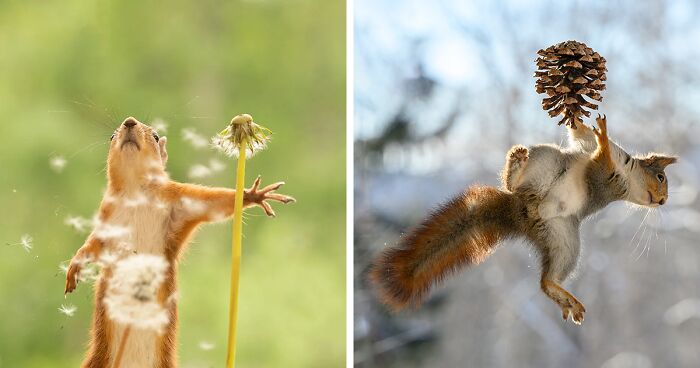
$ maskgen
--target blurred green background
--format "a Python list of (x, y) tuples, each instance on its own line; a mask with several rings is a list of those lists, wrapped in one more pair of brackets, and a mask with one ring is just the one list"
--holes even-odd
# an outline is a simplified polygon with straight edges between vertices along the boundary
[[(127, 115), (146, 123), (166, 122), (170, 158), (168, 170), (174, 180), (233, 187), (235, 163), (206, 147), (198, 147), (183, 137), (182, 129), (190, 129), (208, 139), (238, 113), (247, 112), (275, 132), (269, 149), (248, 161), (247, 187), (258, 173), (263, 175), (263, 184), (285, 179), (282, 192), (296, 196), (298, 203), (286, 206), (273, 204), (279, 217), (268, 220), (259, 208), (247, 211), (240, 297), (238, 363), (240, 367), (335, 367), (345, 365), (345, 20), (343, 1), (304, 0), (284, 1), (218, 1), (131, 2), (99, 1), (0, 2), (0, 110), (4, 120), (0, 127), (0, 316), (0, 367), (77, 367), (85, 352), (93, 303), (91, 285), (83, 284), (65, 300), (63, 296), (64, 276), (58, 265), (70, 259), (86, 236), (63, 223), (68, 216), (92, 217), (106, 185), (104, 169), (109, 135)], [(180, 296), (179, 362), (182, 367), (221, 367), (225, 361), (230, 259), (230, 222), (202, 227), (182, 259), (179, 276)], [(201, 173), (188, 175), (195, 165), (208, 165), (213, 157), (228, 165), (226, 170)], [(33, 237), (33, 248), (28, 253), (18, 244), (25, 233)], [(57, 311), (62, 304), (74, 304), (78, 309), (71, 318)], [(61, 171), (49, 162), (58, 155), (67, 161)]]

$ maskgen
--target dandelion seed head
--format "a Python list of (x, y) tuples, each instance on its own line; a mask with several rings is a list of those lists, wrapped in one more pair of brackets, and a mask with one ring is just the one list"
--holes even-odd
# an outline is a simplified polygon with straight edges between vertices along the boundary
[(186, 128), (181, 131), (183, 140), (188, 142), (195, 148), (203, 148), (207, 146), (208, 142), (206, 138), (198, 133), (192, 128)]
[(234, 117), (226, 128), (215, 136), (211, 140), (214, 147), (228, 156), (233, 157), (239, 157), (239, 148), (244, 148), (247, 152), (247, 157), (251, 157), (260, 151), (266, 148), (267, 143), (270, 139), (271, 132), (270, 130), (255, 123), (250, 115), (246, 114), (242, 114)]
[(56, 173), (61, 173), (65, 167), (67, 163), (67, 161), (64, 157), (59, 155), (54, 155), (56, 156), (52, 156), (49, 160), (49, 164), (52, 170), (53, 169)]
[(62, 304), (58, 309), (60, 313), (61, 313), (69, 317), (72, 317), (77, 310), (77, 307), (71, 304), (66, 305)]
[(113, 276), (110, 278), (104, 300), (109, 318), (119, 323), (130, 325), (139, 329), (153, 330), (162, 334), (164, 326), (169, 322), (168, 312), (157, 300), (157, 292), (165, 277), (165, 273), (169, 266), (168, 262), (161, 256), (146, 254), (132, 255), (117, 262), (114, 267)]

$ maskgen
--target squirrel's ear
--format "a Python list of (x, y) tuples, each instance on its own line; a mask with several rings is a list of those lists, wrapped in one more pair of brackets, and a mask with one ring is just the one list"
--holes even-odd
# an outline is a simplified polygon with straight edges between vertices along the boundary
[(164, 167), (166, 163), (168, 158), (168, 154), (166, 149), (167, 137), (163, 136), (164, 137), (160, 137), (159, 141), (158, 141), (161, 159), (163, 164)]
[(642, 163), (647, 166), (659, 170), (663, 170), (669, 165), (677, 162), (678, 158), (675, 156), (669, 156), (661, 154), (651, 153), (646, 158), (642, 159)]

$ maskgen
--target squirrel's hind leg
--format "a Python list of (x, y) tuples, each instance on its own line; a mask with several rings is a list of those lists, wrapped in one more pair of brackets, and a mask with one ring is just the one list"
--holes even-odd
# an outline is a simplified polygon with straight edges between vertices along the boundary
[(506, 164), (501, 175), (503, 186), (507, 189), (512, 192), (521, 184), (523, 173), (528, 161), (529, 153), (528, 149), (521, 145), (514, 145), (509, 151), (506, 156)]
[(546, 222), (546, 225), (536, 242), (541, 253), (542, 265), (541, 290), (562, 309), (562, 317), (566, 320), (570, 316), (575, 324), (581, 324), (584, 319), (585, 307), (579, 300), (561, 286), (566, 279), (575, 269), (579, 256), (580, 244), (577, 225), (565, 219), (553, 219)]

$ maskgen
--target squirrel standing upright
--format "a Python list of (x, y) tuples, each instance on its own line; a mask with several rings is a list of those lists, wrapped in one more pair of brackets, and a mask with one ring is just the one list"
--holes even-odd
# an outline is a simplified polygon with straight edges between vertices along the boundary
[(472, 186), (430, 214), (418, 227), (380, 255), (370, 268), (369, 277), (382, 301), (395, 311), (411, 305), (419, 305), (432, 287), (460, 268), (479, 263), (492, 253), (501, 241), (510, 238), (526, 238), (540, 254), (542, 271), (540, 286), (544, 293), (560, 307), (565, 321), (570, 315), (574, 323), (581, 324), (584, 319), (585, 306), (561, 286), (577, 265), (580, 251), (579, 227), (582, 221), (614, 201), (621, 200), (648, 207), (656, 207), (665, 203), (668, 197), (667, 179), (664, 170), (666, 166), (676, 162), (676, 157), (652, 153), (642, 157), (633, 157), (608, 138), (605, 117), (597, 117), (598, 130), (581, 123), (568, 128), (570, 143), (567, 148), (546, 144), (531, 147), (513, 146), (507, 155), (502, 177), (503, 189), (484, 186)]
[[(195, 229), (202, 223), (225, 220), (233, 214), (235, 190), (174, 182), (170, 180), (165, 170), (167, 160), (166, 137), (159, 137), (154, 129), (129, 116), (117, 129), (111, 137), (107, 166), (108, 187), (102, 200), (97, 217), (97, 225), (85, 242), (72, 259), (66, 276), (65, 293), (72, 292), (76, 286), (81, 266), (88, 262), (98, 260), (103, 252), (115, 252), (127, 244), (130, 253), (162, 255), (169, 263), (164, 282), (158, 293), (158, 300), (168, 308), (169, 321), (162, 335), (154, 331), (132, 330), (124, 348), (121, 367), (157, 367), (164, 368), (176, 366), (176, 342), (177, 310), (175, 302), (164, 303), (176, 290), (177, 264), (181, 253)], [(95, 308), (92, 325), (90, 347), (82, 367), (97, 368), (111, 367), (125, 327), (109, 319), (103, 301), (111, 272), (109, 266), (103, 268), (95, 286)], [(269, 217), (275, 215), (267, 200), (289, 203), (295, 201), (292, 197), (274, 193), (284, 182), (279, 182), (260, 189), (260, 176), (251, 188), (245, 191), (243, 207), (261, 206)], [(120, 227), (127, 231), (117, 234), (104, 229)]]

